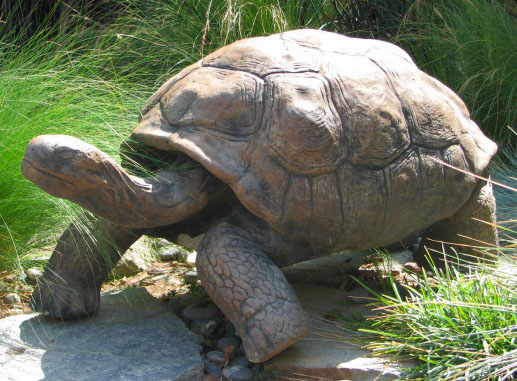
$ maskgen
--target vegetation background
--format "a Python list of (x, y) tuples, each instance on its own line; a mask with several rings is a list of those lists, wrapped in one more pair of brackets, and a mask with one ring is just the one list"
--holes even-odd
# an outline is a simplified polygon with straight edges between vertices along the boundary
[[(22, 177), (19, 169), (25, 147), (31, 138), (40, 134), (71, 134), (94, 144), (115, 157), (120, 143), (134, 127), (139, 117), (139, 108), (160, 84), (182, 68), (220, 47), (242, 38), (301, 28), (316, 28), (359, 37), (383, 39), (400, 45), (410, 53), (420, 68), (444, 82), (462, 97), (479, 126), (501, 145), (499, 160), (491, 172), (494, 178), (515, 185), (517, 138), (510, 127), (516, 127), (517, 103), (517, 4), (512, 0), (257, 0), (252, 2), (244, 0), (46, 0), (38, 1), (3, 0), (0, 9), (0, 273), (21, 272), (33, 263), (41, 247), (51, 247), (65, 227), (78, 214), (74, 206), (46, 195)], [(516, 218), (514, 192), (499, 190), (498, 195), (500, 219), (512, 221)], [(505, 235), (508, 245), (515, 245), (513, 234)]]

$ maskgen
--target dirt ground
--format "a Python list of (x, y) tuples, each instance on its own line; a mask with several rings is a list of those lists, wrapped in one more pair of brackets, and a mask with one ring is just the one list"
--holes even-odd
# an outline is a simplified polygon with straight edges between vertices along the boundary
[[(185, 263), (175, 262), (154, 262), (147, 265), (148, 269), (133, 276), (109, 280), (103, 284), (102, 291), (106, 291), (134, 287), (145, 287), (148, 292), (155, 297), (161, 300), (166, 300), (172, 297), (180, 297), (185, 296), (191, 291), (191, 287), (184, 283), (183, 279), (185, 274), (193, 269), (193, 266)], [(31, 285), (17, 279), (15, 274), (5, 272), (0, 274), (0, 280), (3, 286), (0, 290), (0, 318), (23, 313), (27, 313), (31, 311), (29, 303), (34, 286)], [(11, 304), (4, 303), (4, 297), (11, 293), (17, 293), (21, 300), (21, 303)]]

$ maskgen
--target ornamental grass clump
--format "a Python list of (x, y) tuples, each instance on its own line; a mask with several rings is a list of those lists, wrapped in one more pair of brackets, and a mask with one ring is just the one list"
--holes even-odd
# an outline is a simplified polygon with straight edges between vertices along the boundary
[[(470, 270), (461, 273), (451, 265), (446, 265), (443, 271), (430, 263), (431, 273), (422, 272), (421, 277), (412, 277), (412, 285), (399, 284), (390, 278), (388, 295), (375, 293), (378, 314), (358, 323), (361, 342), (369, 342), (365, 347), (376, 354), (390, 355), (394, 359), (418, 359), (418, 365), (405, 371), (400, 379), (453, 380), (509, 380), (517, 374), (517, 256), (513, 239), (494, 253), (494, 249), (483, 249), (488, 259), (484, 265), (462, 264)], [(351, 323), (345, 320), (344, 327), (351, 328)], [(513, 230), (510, 236), (516, 236)]]

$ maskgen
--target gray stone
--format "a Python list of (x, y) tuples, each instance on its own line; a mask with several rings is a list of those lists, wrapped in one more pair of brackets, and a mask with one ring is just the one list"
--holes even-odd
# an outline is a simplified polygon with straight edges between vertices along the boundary
[(215, 320), (211, 319), (210, 320), (204, 319), (200, 319), (202, 320), (196, 320), (192, 321), (190, 328), (193, 333), (199, 334), (206, 338), (212, 337), (211, 336), (217, 326), (217, 324)]
[(186, 284), (187, 283), (195, 283), (198, 279), (199, 281), (199, 275), (196, 269), (190, 271), (185, 274), (184, 274), (183, 278)]
[(231, 365), (237, 365), (245, 367), (248, 367), (250, 364), (249, 360), (244, 356), (239, 356), (231, 361)]
[(309, 312), (312, 322), (311, 332), (305, 337), (278, 355), (264, 363), (264, 369), (286, 377), (296, 378), (299, 374), (307, 375), (308, 379), (339, 379), (369, 381), (377, 380), (382, 381), (395, 379), (401, 375), (401, 368), (412, 366), (411, 362), (398, 363), (389, 358), (375, 357), (369, 352), (354, 344), (354, 339), (358, 339), (353, 334), (338, 328), (333, 324), (327, 323), (321, 319), (330, 311), (339, 311), (346, 314), (373, 315), (371, 308), (364, 305), (348, 305), (346, 292), (340, 290), (319, 286), (303, 284), (293, 285), (303, 307)]
[(216, 316), (217, 312), (216, 308), (211, 305), (206, 306), (188, 305), (183, 311), (183, 317), (187, 320), (197, 320), (206, 319), (208, 320), (213, 318)]
[(221, 376), (223, 371), (221, 367), (217, 365), (213, 364), (207, 364), (204, 369), (205, 374), (208, 375), (213, 375), (219, 377)]
[(225, 363), (225, 358), (223, 352), (219, 351), (211, 351), (206, 354), (206, 356), (207, 360), (216, 363)]
[(189, 252), (187, 257), (186, 259), (186, 263), (190, 264), (195, 265), (197, 256), (197, 252), (195, 251), (191, 252)]
[(37, 283), (39, 278), (42, 276), (43, 272), (40, 268), (30, 268), (26, 270), (26, 274), (27, 278), (32, 284), (36, 284)]
[(356, 272), (360, 266), (364, 264), (369, 251), (362, 251), (358, 252), (346, 252), (334, 254), (330, 256), (318, 258), (292, 265), (288, 267), (284, 267), (282, 270), (288, 281), (292, 283), (304, 283), (319, 284), (334, 287), (339, 287), (349, 274)]
[(203, 363), (200, 353), (200, 347), (195, 344), (196, 336), (187, 329), (182, 321), (163, 306), (144, 289), (131, 288), (126, 290), (106, 293), (102, 296), (100, 311), (90, 319), (63, 321), (36, 314), (17, 315), (0, 320), (0, 367), (3, 380), (13, 381), (52, 380), (100, 380), (179, 380), (183, 381), (201, 380), (203, 376)]
[(185, 262), (187, 258), (188, 253), (186, 251), (179, 247), (175, 246), (163, 251), (159, 253), (159, 256), (160, 260), (165, 261), (170, 261)]
[(171, 243), (171, 242), (167, 240), (162, 238), (163, 239), (159, 239), (156, 244), (158, 248), (159, 247), (162, 248), (167, 246), (172, 244)]
[(232, 381), (250, 381), (253, 376), (253, 372), (249, 368), (238, 365), (231, 365), (233, 366), (226, 367), (223, 371), (223, 375)]
[(21, 299), (19, 295), (15, 293), (9, 293), (3, 297), (3, 302), (8, 305), (12, 305), (21, 304)]
[(147, 266), (145, 261), (142, 257), (137, 251), (133, 250), (128, 250), (116, 265), (112, 272), (117, 275), (122, 276), (131, 276), (147, 270)]

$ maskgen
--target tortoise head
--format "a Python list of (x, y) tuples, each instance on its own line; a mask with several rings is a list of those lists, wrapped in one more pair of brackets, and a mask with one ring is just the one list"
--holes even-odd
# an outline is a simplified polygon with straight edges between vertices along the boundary
[(107, 187), (106, 174), (107, 157), (95, 147), (72, 136), (60, 135), (43, 135), (33, 138), (27, 147), (22, 164), (22, 174), (48, 193), (56, 197), (67, 198), (75, 197), (93, 188), (100, 189)]

